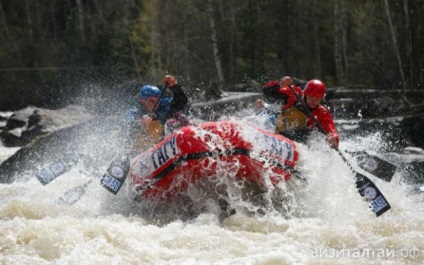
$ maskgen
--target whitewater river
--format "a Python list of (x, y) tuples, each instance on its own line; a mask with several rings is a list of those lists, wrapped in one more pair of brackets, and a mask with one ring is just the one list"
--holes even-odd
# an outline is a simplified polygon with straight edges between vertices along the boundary
[[(6, 184), (0, 184), (0, 264), (206, 264), (420, 264), (424, 264), (424, 201), (421, 195), (406, 195), (406, 187), (398, 182), (403, 176), (398, 174), (390, 184), (371, 177), (392, 206), (391, 210), (377, 218), (357, 192), (353, 174), (335, 151), (328, 148), (323, 142), (318, 141), (308, 149), (300, 150), (302, 172), (309, 182), (307, 190), (299, 195), (290, 219), (272, 211), (264, 216), (255, 216), (238, 213), (220, 222), (215, 213), (205, 213), (190, 221), (174, 221), (161, 225), (147, 221), (133, 202), (123, 192), (113, 195), (100, 186), (97, 180), (90, 184), (86, 194), (75, 205), (63, 205), (56, 201), (68, 189), (86, 182), (92, 178), (76, 167), (44, 187), (32, 174), (23, 177), (27, 180)], [(378, 137), (371, 137), (354, 142), (346, 140), (341, 143), (341, 149), (353, 145), (371, 149), (382, 144)], [(17, 150), (0, 147), (0, 156), (2, 160)]]

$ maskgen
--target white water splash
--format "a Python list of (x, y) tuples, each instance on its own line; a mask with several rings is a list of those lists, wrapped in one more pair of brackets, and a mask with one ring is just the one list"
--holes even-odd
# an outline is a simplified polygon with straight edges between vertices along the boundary
[[(388, 183), (372, 178), (392, 206), (391, 210), (377, 218), (358, 194), (353, 174), (336, 152), (328, 147), (322, 137), (317, 135), (310, 147), (299, 145), (300, 158), (299, 167), (308, 181), (308, 187), (296, 200), (297, 213), (289, 219), (277, 214), (247, 216), (242, 213), (236, 213), (220, 223), (215, 213), (205, 213), (190, 221), (184, 222), (176, 220), (163, 226), (157, 226), (143, 219), (136, 204), (121, 192), (116, 197), (104, 189), (95, 181), (90, 185), (84, 197), (73, 206), (55, 204), (56, 199), (70, 188), (84, 183), (94, 176), (86, 176), (76, 168), (43, 187), (32, 175), (24, 177), (30, 181), (0, 184), (0, 264), (7, 264), (422, 264), (424, 260), (424, 202), (421, 195), (408, 195), (406, 187), (399, 181)], [(368, 150), (384, 150), (384, 142), (378, 141), (378, 136), (373, 135), (354, 142), (343, 139), (341, 149), (353, 146)]]

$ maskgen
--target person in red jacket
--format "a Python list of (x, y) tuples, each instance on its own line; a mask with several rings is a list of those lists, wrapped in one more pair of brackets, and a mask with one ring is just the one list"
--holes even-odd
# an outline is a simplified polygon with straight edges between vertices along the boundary
[[(304, 139), (305, 134), (311, 130), (317, 128), (324, 131), (327, 136), (327, 142), (334, 148), (338, 148), (339, 140), (339, 136), (331, 114), (328, 109), (320, 104), (325, 95), (325, 86), (323, 82), (317, 79), (311, 80), (307, 83), (304, 90), (297, 86), (292, 86), (294, 80), (290, 77), (285, 75), (281, 80), (275, 81), (271, 81), (265, 84), (263, 88), (263, 92), (268, 99), (270, 98), (277, 102), (281, 102), (282, 108), (275, 114), (275, 123), (277, 132), (295, 140), (300, 140)], [(259, 100), (256, 106), (264, 105)], [(303, 106), (307, 106), (309, 110), (305, 110)], [(304, 102), (299, 102), (299, 98)], [(320, 123), (317, 126), (316, 122)], [(293, 93), (296, 92), (297, 96)]]

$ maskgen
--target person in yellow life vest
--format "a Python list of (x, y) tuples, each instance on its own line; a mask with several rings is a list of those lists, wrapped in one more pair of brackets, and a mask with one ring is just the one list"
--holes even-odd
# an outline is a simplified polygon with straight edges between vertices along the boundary
[[(276, 128), (276, 132), (296, 141), (304, 142), (310, 131), (318, 127), (327, 135), (327, 141), (332, 147), (337, 148), (339, 143), (339, 136), (330, 111), (320, 104), (324, 97), (326, 89), (324, 83), (317, 79), (311, 80), (307, 83), (304, 90), (297, 86), (292, 86), (294, 80), (289, 76), (284, 76), (281, 80), (271, 81), (265, 84), (263, 88), (264, 94), (269, 98), (273, 98), (279, 107), (274, 108), (274, 114), (271, 114), (270, 122), (274, 123)], [(257, 106), (259, 107), (265, 103), (258, 101)], [(306, 111), (305, 107), (309, 108)]]
[[(184, 116), (185, 120), (179, 124), (181, 127), (189, 124), (189, 122), (182, 112), (187, 105), (188, 99), (181, 87), (177, 82), (174, 76), (168, 75), (163, 79), (164, 87), (162, 88), (157, 87), (159, 86), (147, 85), (142, 86), (139, 91), (139, 99), (138, 104), (127, 110), (125, 115), (127, 123), (131, 123), (133, 132), (136, 126), (136, 134), (133, 149), (140, 150), (149, 147), (158, 142), (164, 137), (164, 127), (167, 121), (173, 118), (176, 113), (178, 113), (179, 120), (183, 120), (179, 117)], [(173, 95), (172, 97), (163, 97), (166, 88), (169, 88)]]

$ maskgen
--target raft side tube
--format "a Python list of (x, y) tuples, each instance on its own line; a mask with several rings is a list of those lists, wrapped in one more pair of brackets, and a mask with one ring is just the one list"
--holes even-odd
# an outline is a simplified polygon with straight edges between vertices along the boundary
[[(256, 127), (226, 121), (224, 122), (210, 122), (204, 123), (199, 126), (188, 126), (170, 135), (150, 150), (136, 157), (131, 164), (130, 176), (137, 191), (144, 199), (153, 198), (168, 198), (177, 193), (186, 190), (189, 184), (194, 184), (200, 180), (219, 182), (219, 178), (230, 177), (236, 181), (243, 180), (256, 183), (263, 188), (265, 184), (264, 176), (268, 175), (275, 186), (282, 180), (288, 181), (290, 177), (289, 170), (296, 165), (299, 156), (294, 142), (280, 135), (276, 135)], [(266, 170), (270, 174), (264, 174)]]

